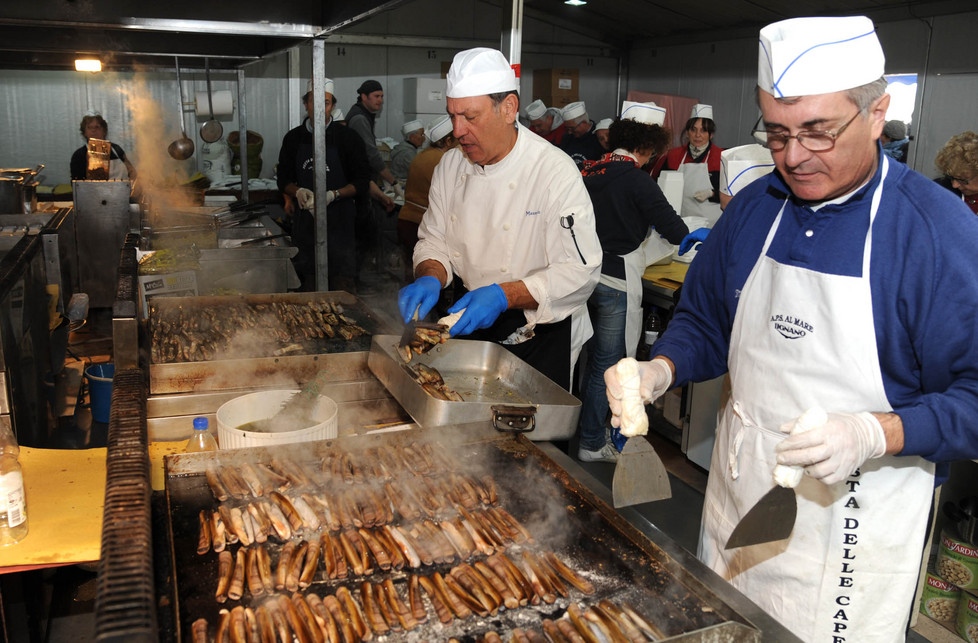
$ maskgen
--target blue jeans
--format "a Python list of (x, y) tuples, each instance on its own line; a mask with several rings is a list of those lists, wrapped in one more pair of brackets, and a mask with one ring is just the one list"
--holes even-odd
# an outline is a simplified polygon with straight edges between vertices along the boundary
[(606, 442), (605, 433), (605, 423), (609, 409), (604, 378), (604, 372), (625, 356), (625, 331), (627, 307), (627, 293), (599, 283), (588, 300), (588, 307), (595, 335), (587, 342), (587, 358), (581, 390), (582, 406), (579, 423), (579, 446), (592, 452), (601, 449)]

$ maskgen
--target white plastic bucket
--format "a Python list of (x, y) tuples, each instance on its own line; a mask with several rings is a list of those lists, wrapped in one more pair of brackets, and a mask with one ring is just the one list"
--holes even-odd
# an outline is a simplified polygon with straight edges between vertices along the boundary
[(318, 398), (311, 414), (312, 420), (319, 423), (294, 430), (273, 433), (248, 431), (240, 429), (242, 425), (274, 416), (297, 391), (277, 389), (257, 392), (241, 396), (228, 401), (219, 408), (216, 415), (218, 430), (219, 445), (221, 449), (230, 449), (323, 440), (336, 438), (338, 431), (338, 408), (336, 402), (330, 398), (322, 396)]

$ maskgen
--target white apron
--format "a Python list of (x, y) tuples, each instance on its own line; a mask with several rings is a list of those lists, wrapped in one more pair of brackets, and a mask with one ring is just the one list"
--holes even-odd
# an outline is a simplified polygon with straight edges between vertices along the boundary
[(682, 209), (680, 214), (683, 218), (690, 217), (702, 217), (708, 219), (712, 228), (722, 213), (719, 203), (714, 203), (707, 200), (700, 203), (693, 195), (699, 192), (708, 190), (712, 192), (713, 188), (710, 178), (706, 160), (700, 163), (685, 163), (689, 151), (686, 147), (679, 169), (684, 178)]
[[(626, 296), (627, 306), (626, 310), (625, 341), (626, 355), (634, 359), (639, 341), (642, 328), (642, 310), (643, 290), (642, 279), (646, 266), (646, 250), (644, 243), (633, 251), (623, 256), (625, 268)], [(660, 237), (657, 233), (653, 231), (651, 236)]]
[(798, 515), (790, 539), (726, 551), (722, 547), (740, 518), (773, 486), (774, 446), (786, 436), (778, 428), (816, 404), (831, 412), (892, 411), (885, 394), (877, 352), (869, 278), (872, 230), (889, 164), (885, 159), (881, 180), (872, 201), (861, 277), (830, 275), (778, 263), (765, 256), (784, 213), (785, 205), (773, 224), (760, 257), (743, 288), (733, 326), (728, 360), (733, 391), (721, 415), (704, 506), (699, 557), (803, 640), (833, 643), (892, 643), (904, 640), (925, 539), (927, 513), (933, 496), (934, 465), (921, 458), (885, 456), (869, 460), (845, 482), (830, 487), (806, 476), (797, 489)]
[(117, 159), (111, 159), (109, 163), (109, 174), (108, 172), (109, 179), (118, 180), (128, 180), (129, 176), (128, 169), (124, 161)]

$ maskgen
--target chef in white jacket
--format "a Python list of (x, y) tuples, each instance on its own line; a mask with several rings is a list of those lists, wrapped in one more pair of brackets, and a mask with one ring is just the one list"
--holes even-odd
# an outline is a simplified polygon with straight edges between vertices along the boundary
[(561, 386), (569, 389), (573, 357), (590, 334), (585, 305), (599, 278), (602, 253), (596, 233), (592, 206), (579, 171), (568, 155), (519, 124), (519, 80), (501, 52), (483, 47), (457, 53), (447, 76), (447, 108), (459, 146), (445, 154), (435, 170), (429, 194), (429, 208), (422, 221), (413, 257), (416, 281), (399, 292), (399, 309), (406, 322), (416, 313), (423, 318), (437, 303), (441, 290), (458, 277), (467, 291), (448, 311), (463, 313), (451, 329), (451, 335), (498, 342)]
[[(803, 640), (833, 643), (896, 643), (904, 641), (920, 570), (935, 482), (947, 475), (948, 462), (978, 455), (978, 380), (973, 303), (978, 297), (977, 220), (934, 182), (883, 155), (879, 140), (890, 98), (886, 91), (884, 54), (871, 20), (859, 16), (790, 19), (760, 30), (757, 98), (762, 116), (754, 131), (762, 135), (777, 170), (753, 181), (735, 196), (691, 264), (677, 310), (653, 349), (653, 360), (639, 364), (642, 401), (651, 401), (673, 386), (730, 373), (730, 398), (720, 414), (704, 504), (698, 557)], [(774, 485), (774, 465), (802, 467), (805, 475), (795, 489), (798, 513), (787, 538), (727, 549), (727, 542), (736, 525)], [(623, 387), (615, 368), (605, 374), (611, 412), (621, 418)], [(818, 406), (825, 411), (817, 425), (797, 430)]]

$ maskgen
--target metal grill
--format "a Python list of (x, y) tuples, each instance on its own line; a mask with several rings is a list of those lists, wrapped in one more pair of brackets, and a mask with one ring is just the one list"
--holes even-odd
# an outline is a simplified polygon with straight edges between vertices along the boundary
[(133, 642), (157, 640), (157, 623), (154, 594), (152, 547), (150, 465), (148, 452), (146, 398), (143, 374), (138, 368), (117, 371), (114, 377), (107, 447), (107, 474), (100, 558), (98, 571), (95, 616), (96, 620), (96, 640), (102, 642)]

